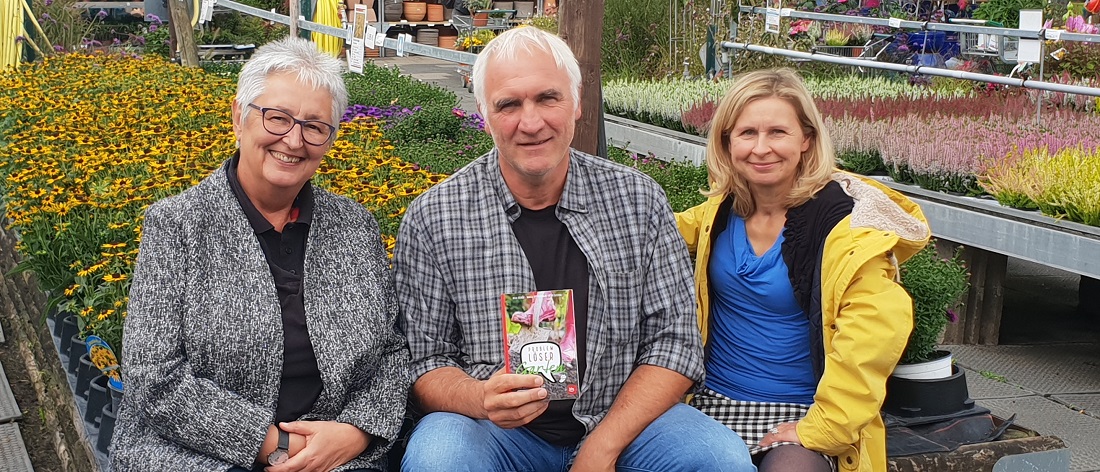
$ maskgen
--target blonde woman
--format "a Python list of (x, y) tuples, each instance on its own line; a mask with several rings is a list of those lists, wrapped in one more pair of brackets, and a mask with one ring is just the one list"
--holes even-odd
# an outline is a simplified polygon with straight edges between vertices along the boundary
[(745, 441), (760, 471), (885, 470), (885, 429), (878, 413), (885, 394), (885, 380), (899, 359), (912, 326), (911, 300), (897, 281), (898, 264), (925, 246), (931, 233), (919, 207), (901, 195), (871, 181), (835, 170), (833, 148), (820, 116), (800, 78), (790, 69), (756, 71), (741, 76), (720, 102), (712, 125), (706, 154), (710, 185), (707, 202), (677, 215), (678, 228), (694, 254), (699, 323), (705, 344), (706, 381), (691, 404), (736, 431)]

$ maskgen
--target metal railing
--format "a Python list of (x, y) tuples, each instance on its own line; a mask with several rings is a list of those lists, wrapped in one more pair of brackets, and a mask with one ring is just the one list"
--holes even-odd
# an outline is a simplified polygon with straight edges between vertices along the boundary
[[(382, 47), (394, 50), (400, 49), (405, 52), (463, 64), (473, 64), (476, 60), (477, 54), (424, 45), (408, 41), (403, 41), (393, 38), (386, 38)], [(289, 25), (291, 20), (289, 16), (253, 7), (230, 0), (216, 0), (216, 5), (271, 21)], [(350, 34), (348, 30), (299, 19), (298, 24), (299, 28), (342, 38), (348, 39)], [(382, 31), (377, 34), (384, 34)]]
[(845, 65), (871, 68), (916, 74), (922, 74), (986, 82), (1012, 86), (1057, 92), (1061, 92), (1100, 97), (1100, 88), (1088, 87), (993, 75), (967, 72), (926, 66), (889, 63), (815, 53), (796, 51), (780, 48), (733, 42), (723, 42), (721, 47), (745, 50), (802, 59)]

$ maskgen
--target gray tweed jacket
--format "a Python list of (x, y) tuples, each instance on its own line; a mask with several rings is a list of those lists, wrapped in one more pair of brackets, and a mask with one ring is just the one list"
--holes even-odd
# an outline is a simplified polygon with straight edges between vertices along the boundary
[[(281, 309), (268, 263), (244, 212), (230, 191), (224, 166), (196, 186), (178, 195), (155, 203), (146, 211), (142, 241), (131, 287), (122, 363), (125, 393), (111, 447), (112, 471), (225, 471), (233, 466), (251, 467), (275, 414), (283, 357)], [(362, 455), (337, 470), (368, 468), (385, 469), (385, 456), (402, 423), (409, 381), (407, 347), (395, 330), (396, 303), (390, 269), (374, 218), (355, 201), (314, 188), (315, 211), (307, 242), (303, 288), (307, 323), (324, 388), (312, 411), (301, 419), (332, 420), (352, 424), (375, 437)]]

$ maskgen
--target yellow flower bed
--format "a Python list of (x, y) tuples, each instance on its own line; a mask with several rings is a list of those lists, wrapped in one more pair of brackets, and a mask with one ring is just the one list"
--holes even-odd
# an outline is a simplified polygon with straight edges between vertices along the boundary
[[(119, 56), (71, 54), (50, 58), (33, 66), (0, 74), (0, 193), (8, 222), (23, 237), (17, 248), (24, 257), (19, 269), (35, 271), (42, 288), (71, 312), (79, 313), (84, 334), (96, 334), (118, 347), (132, 269), (140, 239), (143, 212), (151, 203), (197, 184), (232, 154), (234, 138), (230, 116), (235, 83), (196, 69), (182, 68), (153, 57), (138, 59)], [(378, 125), (366, 119), (343, 124), (336, 142), (313, 180), (315, 184), (359, 201), (379, 219), (386, 247), (392, 249), (398, 222), (409, 201), (446, 176), (420, 170), (391, 155), (392, 147), (383, 140)]]

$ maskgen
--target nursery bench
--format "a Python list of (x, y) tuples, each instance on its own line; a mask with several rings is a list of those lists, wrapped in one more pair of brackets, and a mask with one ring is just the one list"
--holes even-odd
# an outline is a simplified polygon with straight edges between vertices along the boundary
[(214, 45), (198, 45), (198, 56), (204, 60), (248, 60), (257, 47), (253, 44), (238, 45), (230, 44), (218, 44)]
[[(980, 472), (1027, 472), (1039, 470), (1046, 472), (1068, 472), (1070, 463), (1070, 451), (1061, 439), (1055, 436), (1042, 436), (1034, 431), (1015, 425), (1010, 425), (1002, 440), (974, 444), (964, 445), (951, 452), (929, 453), (887, 458), (888, 472), (930, 472), (953, 471)], [(1003, 419), (994, 416), (995, 423), (1000, 425)]]

